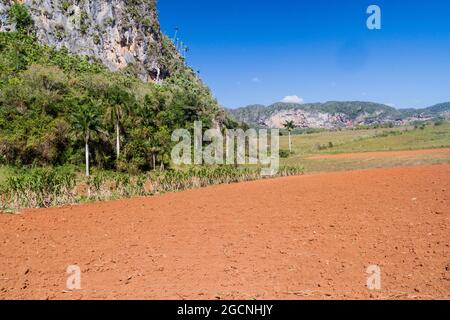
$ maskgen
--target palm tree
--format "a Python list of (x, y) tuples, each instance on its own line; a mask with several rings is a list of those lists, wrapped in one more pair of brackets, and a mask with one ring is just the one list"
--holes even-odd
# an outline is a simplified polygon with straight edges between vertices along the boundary
[(178, 33), (179, 32), (179, 28), (177, 26), (175, 29), (175, 34), (173, 40), (174, 44), (176, 42)]
[(181, 41), (179, 45), (179, 52), (182, 56), (184, 59), (184, 52), (183, 54), (184, 50), (184, 43)]
[(284, 127), (288, 130), (289, 138), (289, 150), (291, 154), (292, 152), (292, 148), (291, 135), (291, 131), (295, 129), (295, 126), (294, 121), (290, 120), (292, 121), (286, 121), (284, 125)]
[(116, 133), (116, 158), (119, 159), (120, 155), (120, 127), (124, 116), (128, 111), (128, 109), (130, 98), (129, 94), (125, 91), (117, 87), (113, 87), (106, 93), (107, 99), (107, 114), (110, 119), (114, 124)]
[(90, 139), (100, 132), (102, 127), (100, 114), (99, 111), (99, 105), (90, 99), (86, 102), (80, 105), (76, 111), (71, 118), (72, 129), (75, 133), (75, 134), (83, 139), (85, 144), (86, 177), (90, 177), (89, 158), (90, 154), (89, 149), (89, 145)]

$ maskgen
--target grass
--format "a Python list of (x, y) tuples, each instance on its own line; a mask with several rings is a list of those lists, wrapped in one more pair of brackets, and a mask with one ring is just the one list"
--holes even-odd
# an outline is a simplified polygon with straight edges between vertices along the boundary
[(401, 167), (422, 165), (445, 164), (450, 164), (450, 153), (445, 154), (438, 154), (422, 155), (402, 157), (394, 157), (370, 158), (370, 157), (363, 159), (321, 159), (313, 160), (303, 159), (301, 162), (305, 168), (305, 172), (311, 173), (314, 172), (331, 172), (342, 171), (359, 170), (379, 168), (384, 168)]
[[(356, 130), (348, 130), (298, 135), (292, 136), (293, 154), (289, 158), (280, 160), (283, 165), (293, 165), (300, 164), (304, 166), (306, 172), (336, 171), (362, 169), (431, 164), (450, 163), (450, 154), (417, 155), (405, 157), (390, 157), (358, 159), (319, 159), (313, 160), (308, 158), (315, 155), (326, 154), (359, 153), (381, 151), (397, 151), (442, 148), (450, 148), (450, 122), (445, 122), (441, 125), (437, 126), (430, 124), (423, 129), (411, 127), (402, 127), (382, 129)], [(280, 143), (282, 149), (288, 149), (288, 137), (282, 136)]]
[(7, 166), (0, 166), (0, 184), (4, 182), (7, 178), (9, 176), (12, 174), (13, 169)]
[[(168, 192), (173, 192), (219, 184), (227, 184), (239, 182), (257, 180), (262, 178), (260, 168), (237, 168), (232, 166), (202, 167), (193, 167), (183, 170), (154, 171), (138, 175), (130, 175), (125, 173), (109, 172), (102, 171), (96, 172), (89, 178), (82, 177), (70, 166), (64, 167), (49, 167), (18, 170), (7, 178), (0, 186), (0, 212), (13, 212), (22, 208), (34, 208), (51, 207), (93, 201), (101, 201), (141, 196), (146, 196)], [(297, 166), (293, 167), (281, 167), (277, 176), (289, 176), (303, 174), (303, 167)]]

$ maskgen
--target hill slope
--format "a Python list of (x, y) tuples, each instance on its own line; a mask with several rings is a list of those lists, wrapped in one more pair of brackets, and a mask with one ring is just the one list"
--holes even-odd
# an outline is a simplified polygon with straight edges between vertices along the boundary
[[(89, 151), (92, 165), (103, 168), (115, 168), (134, 172), (170, 164), (171, 134), (175, 128), (191, 128), (193, 121), (202, 120), (205, 127), (219, 125), (226, 120), (223, 112), (209, 90), (185, 63), (170, 40), (160, 32), (154, 0), (68, 1), (64, 0), (24, 0), (24, 4), (8, 1), (0, 3), (0, 28), (6, 32), (0, 32), (0, 163), (19, 165), (58, 165), (83, 163), (86, 136), (90, 145)], [(90, 135), (85, 134), (79, 128), (81, 120), (90, 120)], [(70, 20), (80, 16), (85, 23), (78, 25)], [(117, 151), (116, 144), (120, 144), (120, 158)], [(107, 17), (111, 17), (110, 25), (106, 26)], [(150, 20), (138, 20), (145, 16)]]

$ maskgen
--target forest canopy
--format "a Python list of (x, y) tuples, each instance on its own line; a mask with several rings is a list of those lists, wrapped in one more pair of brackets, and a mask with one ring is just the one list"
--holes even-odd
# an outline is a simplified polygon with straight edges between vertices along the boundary
[[(41, 45), (23, 27), (23, 31), (0, 33), (0, 162), (21, 166), (26, 165), (49, 165), (82, 164), (87, 130), (89, 134), (90, 151), (92, 164), (100, 168), (135, 172), (148, 170), (155, 166), (170, 165), (171, 132), (178, 128), (191, 128), (195, 120), (203, 121), (205, 129), (216, 123), (235, 126), (235, 122), (228, 120), (208, 89), (189, 67), (178, 66), (175, 72), (161, 84), (143, 82), (133, 75), (132, 67), (118, 72), (111, 72), (100, 63), (87, 57), (71, 55), (65, 49), (59, 50)], [(117, 136), (119, 136), (120, 156), (116, 150)]]

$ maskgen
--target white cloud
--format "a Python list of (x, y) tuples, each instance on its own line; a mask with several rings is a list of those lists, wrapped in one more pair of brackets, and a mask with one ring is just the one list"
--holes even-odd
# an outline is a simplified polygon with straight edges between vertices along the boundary
[(291, 95), (293, 96), (287, 96), (283, 98), (281, 102), (286, 103), (296, 103), (300, 104), (304, 102), (304, 99), (295, 95)]
[(260, 83), (261, 81), (258, 77), (254, 77), (254, 79), (253, 77), (251, 81), (254, 83)]

